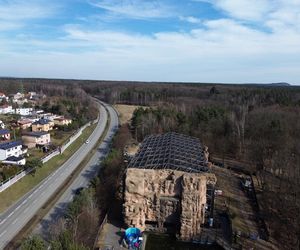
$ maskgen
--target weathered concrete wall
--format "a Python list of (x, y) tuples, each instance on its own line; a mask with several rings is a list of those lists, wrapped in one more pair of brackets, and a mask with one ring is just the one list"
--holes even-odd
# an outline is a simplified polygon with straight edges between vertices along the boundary
[[(168, 170), (138, 169), (130, 168), (126, 172), (124, 214), (125, 223), (129, 226), (135, 226), (143, 230), (148, 230), (152, 229), (159, 232), (165, 232), (172, 228), (179, 232), (181, 240), (190, 240), (197, 239), (200, 233), (200, 226), (204, 221), (204, 216), (206, 200), (206, 194), (207, 174), (188, 173), (180, 171)], [(209, 181), (216, 181), (214, 175), (210, 174)]]

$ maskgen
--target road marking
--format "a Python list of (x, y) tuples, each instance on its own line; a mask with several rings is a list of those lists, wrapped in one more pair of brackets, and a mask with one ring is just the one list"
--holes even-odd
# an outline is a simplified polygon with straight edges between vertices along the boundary
[(28, 198), (30, 199), (33, 195), (32, 193)]
[(0, 224), (1, 225), (7, 220), (5, 219), (1, 221)]
[(17, 210), (22, 206), (20, 205), (18, 206), (17, 206), (15, 210)]
[(11, 212), (7, 217), (7, 218), (11, 217), (14, 213), (15, 212)]
[(35, 194), (38, 190), (37, 189), (32, 193)]
[(5, 231), (3, 231), (0, 235), (0, 237), (4, 235), (7, 231), (6, 229)]
[(12, 223), (13, 226), (18, 220), (19, 219), (15, 219)]
[(23, 205), (27, 202), (27, 199), (26, 199), (20, 204)]

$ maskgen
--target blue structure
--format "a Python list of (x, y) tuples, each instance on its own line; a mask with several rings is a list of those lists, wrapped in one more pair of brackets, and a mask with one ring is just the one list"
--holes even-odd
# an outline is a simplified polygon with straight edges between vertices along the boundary
[(140, 249), (140, 248), (142, 241), (140, 240), (141, 234), (141, 233), (140, 229), (136, 228), (128, 228), (125, 232), (125, 240), (127, 244), (129, 249), (133, 249), (135, 250)]

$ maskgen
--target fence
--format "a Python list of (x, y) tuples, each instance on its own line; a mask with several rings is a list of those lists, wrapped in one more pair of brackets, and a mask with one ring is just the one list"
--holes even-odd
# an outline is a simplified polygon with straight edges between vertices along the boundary
[(21, 171), (18, 173), (13, 177), (12, 177), (5, 181), (1, 183), (0, 184), (0, 193), (15, 183), (28, 174), (32, 172), (33, 169), (29, 169)]
[[(62, 144), (61, 149), (57, 149), (44, 157), (41, 160), (43, 164), (45, 163), (54, 157), (58, 155), (63, 153), (82, 133), (84, 129), (91, 125), (91, 122), (89, 122), (78, 130), (78, 131), (74, 133), (74, 135), (70, 137), (68, 141), (63, 145)], [(0, 193), (18, 181), (32, 171), (34, 169), (28, 169), (30, 170), (25, 170), (20, 172), (14, 176), (5, 181), (1, 183), (0, 184)], [(94, 124), (99, 120), (97, 119), (93, 121), (93, 125)]]

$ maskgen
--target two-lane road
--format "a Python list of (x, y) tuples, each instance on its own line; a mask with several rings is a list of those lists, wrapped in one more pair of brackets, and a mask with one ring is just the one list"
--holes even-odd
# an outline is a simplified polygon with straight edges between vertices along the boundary
[[(107, 112), (103, 105), (107, 106), (108, 109), (112, 116), (108, 134), (109, 135), (108, 139), (110, 140), (118, 126), (118, 120), (115, 111), (109, 106), (105, 104), (100, 105), (100, 117), (96, 128), (89, 139), (90, 142), (81, 146), (72, 157), (69, 158), (63, 165), (34, 188), (13, 205), (0, 216), (0, 249), (3, 249), (7, 245), (46, 202), (58, 189), (78, 166), (88, 153), (94, 147), (98, 140), (104, 132), (108, 117)], [(71, 199), (68, 196), (67, 199)]]

